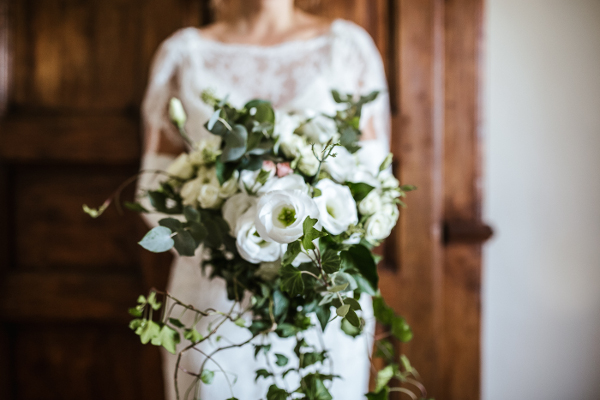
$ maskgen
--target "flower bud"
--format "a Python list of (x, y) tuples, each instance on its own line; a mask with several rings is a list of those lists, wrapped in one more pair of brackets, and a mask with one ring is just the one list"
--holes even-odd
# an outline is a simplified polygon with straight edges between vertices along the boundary
[(169, 115), (172, 122), (180, 128), (184, 126), (187, 118), (184, 108), (181, 102), (178, 98), (174, 97), (170, 99), (169, 106)]
[(392, 163), (393, 158), (393, 154), (392, 153), (388, 153), (388, 154), (381, 164), (379, 168), (379, 170), (380, 172), (386, 170)]

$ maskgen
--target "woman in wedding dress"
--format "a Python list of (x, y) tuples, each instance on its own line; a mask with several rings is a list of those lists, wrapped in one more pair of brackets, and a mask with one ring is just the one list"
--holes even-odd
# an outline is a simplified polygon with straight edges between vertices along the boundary
[[(190, 27), (179, 30), (162, 43), (155, 56), (143, 105), (145, 142), (142, 169), (165, 169), (177, 154), (185, 150), (183, 142), (169, 120), (167, 111), (169, 99), (174, 96), (181, 100), (188, 115), (186, 128), (193, 141), (212, 136), (202, 127), (214, 110), (201, 100), (201, 93), (208, 88), (219, 98), (227, 96), (230, 103), (238, 108), (254, 97), (271, 101), (275, 109), (286, 111), (310, 109), (333, 114), (337, 107), (330, 94), (332, 88), (344, 93), (366, 94), (374, 90), (382, 91), (377, 100), (364, 107), (362, 121), (363, 141), (359, 156), (362, 162), (376, 169), (389, 150), (389, 115), (386, 82), (380, 56), (370, 36), (361, 28), (351, 22), (340, 20), (329, 21), (304, 13), (296, 7), (293, 0), (220, 0), (221, 20), (203, 29)], [(363, 334), (354, 340), (339, 329), (339, 319), (330, 324), (320, 338), (314, 338), (313, 344), (325, 344), (333, 361), (333, 373), (342, 377), (333, 381), (330, 391), (335, 400), (364, 400), (368, 387), (370, 362), (369, 355), (374, 327), (371, 318)], [(223, 400), (233, 397), (227, 381), (235, 382), (233, 389), (236, 398), (243, 400), (263, 399), (272, 380), (260, 378), (255, 383), (255, 370), (266, 367), (264, 357), (254, 358), (254, 347), (245, 346), (220, 353), (217, 359), (220, 369), (208, 362), (207, 367), (214, 371), (225, 370), (228, 374), (216, 373), (212, 384), (199, 386), (198, 398), (205, 400)], [(183, 302), (194, 304), (199, 309), (213, 308), (225, 311), (230, 309), (231, 303), (227, 300), (224, 283), (218, 278), (211, 280), (201, 272), (199, 250), (196, 257), (176, 257), (171, 269), (168, 291)], [(197, 372), (204, 358), (200, 352), (190, 351), (182, 358), (178, 382), (181, 398), (194, 379), (183, 371)], [(175, 399), (174, 377), (176, 357), (163, 350), (163, 367), (167, 399)], [(242, 342), (249, 334), (236, 326), (224, 324), (219, 332), (225, 341)], [(270, 339), (276, 353), (291, 354), (295, 341), (280, 339), (273, 335)], [(157, 184), (150, 174), (145, 174), (138, 183), (139, 189), (147, 189)], [(366, 316), (372, 315), (370, 299), (361, 299)], [(146, 215), (147, 222), (155, 227), (157, 218)], [(210, 350), (216, 343), (203, 343), (203, 350)], [(294, 387), (293, 378), (288, 374), (289, 389)], [(206, 329), (206, 323), (201, 321), (198, 327)]]

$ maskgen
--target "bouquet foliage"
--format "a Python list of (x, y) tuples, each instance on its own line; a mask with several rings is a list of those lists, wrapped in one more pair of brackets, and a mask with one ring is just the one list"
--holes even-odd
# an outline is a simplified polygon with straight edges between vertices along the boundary
[[(414, 399), (425, 398), (426, 394), (407, 358), (395, 356), (391, 337), (405, 343), (413, 337), (407, 322), (385, 304), (378, 290), (377, 256), (372, 250), (389, 236), (398, 219), (398, 205), (404, 206), (402, 199), (412, 186), (401, 186), (390, 172), (391, 154), (387, 156), (377, 171), (370, 171), (359, 163), (355, 154), (360, 148), (360, 119), (363, 106), (377, 97), (377, 92), (358, 98), (333, 91), (332, 95), (340, 107), (335, 115), (312, 113), (286, 113), (275, 111), (268, 101), (252, 100), (239, 109), (207, 92), (203, 93), (203, 100), (215, 108), (205, 127), (214, 136), (192, 143), (185, 130), (186, 115), (178, 99), (171, 99), (169, 110), (171, 118), (191, 150), (179, 155), (166, 171), (145, 171), (164, 176), (159, 188), (140, 194), (150, 199), (151, 210), (139, 203), (125, 203), (133, 211), (165, 214), (159, 225), (148, 232), (138, 244), (152, 252), (165, 252), (173, 249), (181, 256), (192, 256), (202, 251), (202, 269), (213, 278), (224, 279), (233, 307), (229, 310), (202, 310), (178, 300), (173, 294), (153, 289), (148, 295), (139, 297), (137, 306), (129, 310), (134, 318), (130, 326), (144, 344), (162, 346), (179, 357), (175, 376), (177, 399), (194, 397), (200, 383), (211, 384), (215, 373), (225, 373), (213, 359), (215, 354), (239, 346), (254, 346), (256, 357), (265, 357), (265, 368), (256, 371), (256, 379), (269, 379), (272, 383), (265, 395), (267, 400), (303, 399), (330, 400), (329, 385), (337, 376), (328, 367), (328, 351), (305, 341), (304, 333), (310, 330), (324, 330), (333, 319), (340, 318), (342, 332), (353, 337), (360, 335), (365, 325), (360, 302), (361, 295), (372, 295), (375, 318), (388, 328), (388, 334), (376, 339), (374, 357), (382, 358), (384, 367), (378, 372), (374, 390), (365, 396), (371, 400), (387, 399), (390, 392), (401, 392)], [(219, 327), (229, 320), (248, 332), (248, 339), (240, 343), (228, 343), (207, 354), (199, 371), (182, 371), (179, 366), (182, 355), (205, 341), (218, 341)], [(282, 354), (271, 354), (269, 345), (254, 339), (271, 335), (296, 338), (293, 360)], [(177, 379), (182, 372), (195, 376), (193, 387), (178, 388)], [(281, 383), (287, 374), (298, 374), (298, 387), (286, 388)], [(214, 318), (207, 331), (199, 331), (196, 325), (202, 318)], [(91, 216), (98, 217), (110, 203), (110, 199), (99, 209), (84, 208)], [(184, 313), (193, 313), (195, 323), (186, 325), (180, 320)], [(230, 378), (231, 400), (236, 399)], [(402, 385), (392, 388), (393, 379)]]

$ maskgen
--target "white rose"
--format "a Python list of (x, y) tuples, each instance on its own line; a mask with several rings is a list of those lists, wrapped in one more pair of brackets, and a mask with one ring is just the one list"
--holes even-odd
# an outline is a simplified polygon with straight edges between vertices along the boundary
[(237, 224), (243, 214), (256, 204), (256, 198), (245, 193), (238, 193), (227, 199), (222, 208), (222, 214), (224, 219), (228, 224), (230, 228), (230, 234), (235, 237), (237, 234)]
[(169, 106), (169, 114), (170, 118), (174, 123), (180, 127), (183, 127), (186, 121), (187, 117), (181, 101), (177, 98), (174, 97), (170, 99)]
[(335, 121), (323, 115), (317, 115), (301, 126), (300, 130), (304, 136), (308, 139), (309, 142), (324, 144), (337, 134), (337, 127)]
[(255, 224), (258, 232), (263, 239), (280, 243), (290, 243), (300, 238), (303, 234), (303, 223), (306, 217), (319, 219), (319, 211), (314, 201), (306, 194), (298, 190), (287, 191), (277, 190), (266, 194), (258, 201)]
[(329, 179), (323, 179), (317, 183), (316, 187), (321, 191), (321, 195), (313, 199), (319, 209), (320, 216), (319, 220), (325, 229), (330, 233), (334, 235), (338, 235), (347, 230), (350, 225), (358, 223), (356, 204), (348, 187), (341, 185), (335, 183)]
[(395, 225), (395, 220), (392, 215), (386, 214), (382, 211), (375, 214), (368, 218), (364, 226), (365, 230), (365, 239), (371, 242), (376, 242), (382, 240), (386, 238), (390, 235), (391, 231)]
[(357, 232), (355, 232), (351, 234), (349, 238), (343, 241), (343, 243), (348, 245), (359, 244), (362, 238), (362, 237), (361, 233)]
[(275, 279), (279, 275), (280, 267), (281, 269), (281, 264), (280, 260), (273, 262), (263, 262), (255, 273), (255, 275), (266, 281), (271, 281)]
[[(319, 160), (316, 158), (310, 145), (306, 145), (300, 152), (298, 164), (298, 169), (303, 173), (308, 176), (314, 176), (317, 172), (319, 165)], [(318, 154), (321, 150), (315, 146), (315, 152)]]
[(219, 191), (219, 197), (226, 199), (232, 196), (238, 192), (238, 182), (239, 172), (235, 171), (231, 178), (224, 182)]
[(170, 175), (183, 179), (189, 179), (193, 176), (194, 170), (193, 165), (189, 161), (189, 157), (187, 153), (182, 153), (170, 164), (166, 171)]
[(281, 149), (286, 157), (292, 158), (296, 158), (301, 154), (301, 150), (306, 147), (306, 143), (304, 138), (296, 134), (292, 134), (287, 137), (282, 137), (278, 140), (278, 144)]
[(382, 206), (381, 198), (378, 192), (374, 189), (359, 203), (358, 208), (359, 212), (363, 215), (371, 215), (380, 210)]
[(323, 166), (324, 170), (328, 172), (334, 180), (340, 183), (343, 183), (347, 181), (349, 176), (352, 176), (357, 166), (356, 158), (343, 146), (338, 146), (332, 151), (337, 155), (334, 157), (328, 157), (325, 161)]
[(238, 224), (239, 228), (236, 237), (236, 246), (241, 257), (252, 263), (259, 263), (264, 261), (269, 262), (275, 261), (281, 258), (282, 254), (282, 246), (280, 243), (267, 241), (260, 237), (257, 233), (254, 221), (255, 221), (256, 208), (252, 207), (241, 216)]
[(383, 213), (390, 216), (392, 225), (395, 226), (397, 220), (399, 216), (399, 211), (397, 205), (393, 203), (385, 203), (382, 205), (381, 212)]
[(305, 193), (308, 193), (308, 187), (304, 180), (303, 176), (296, 174), (292, 174), (279, 178), (274, 177), (268, 180), (263, 187), (258, 190), (257, 194), (262, 194), (266, 193), (270, 191), (279, 190), (299, 190)]
[(300, 126), (301, 120), (300, 116), (283, 112), (276, 110), (275, 113), (275, 124), (273, 133), (273, 137), (277, 139), (284, 140), (288, 138), (293, 135), (295, 130)]
[(210, 209), (218, 209), (222, 203), (222, 198), (219, 196), (220, 186), (208, 183), (202, 185), (199, 192), (198, 197), (198, 201), (201, 208)]

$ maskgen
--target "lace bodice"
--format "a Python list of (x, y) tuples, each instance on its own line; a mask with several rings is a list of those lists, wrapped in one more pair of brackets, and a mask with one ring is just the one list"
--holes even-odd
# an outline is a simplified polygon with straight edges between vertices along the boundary
[(156, 149), (153, 145), (161, 131), (178, 137), (167, 117), (167, 102), (173, 96), (180, 98), (188, 114), (187, 130), (191, 137), (197, 140), (209, 134), (203, 127), (213, 110), (201, 101), (200, 95), (203, 90), (211, 89), (217, 97), (229, 96), (229, 102), (239, 107), (249, 100), (255, 98), (270, 100), (276, 108), (289, 111), (310, 109), (330, 113), (336, 110), (336, 103), (331, 99), (330, 89), (336, 89), (343, 93), (365, 94), (373, 90), (379, 90), (383, 93), (375, 102), (365, 107), (362, 122), (371, 124), (377, 138), (372, 144), (380, 148), (377, 152), (387, 153), (389, 134), (389, 117), (387, 87), (381, 58), (370, 36), (359, 26), (345, 20), (335, 20), (326, 34), (307, 40), (291, 41), (272, 46), (263, 46), (221, 43), (204, 37), (199, 29), (189, 27), (178, 31), (162, 43), (155, 57), (143, 106), (144, 125), (150, 149)]

